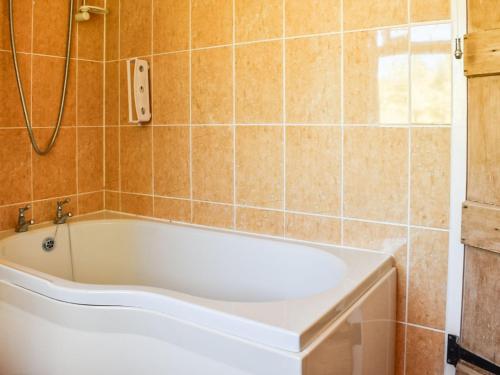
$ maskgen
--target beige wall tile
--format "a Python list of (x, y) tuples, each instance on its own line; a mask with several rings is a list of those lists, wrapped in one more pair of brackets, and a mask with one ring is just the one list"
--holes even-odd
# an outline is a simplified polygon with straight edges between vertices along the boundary
[(381, 251), (390, 254), (394, 257), (395, 264), (397, 271), (397, 321), (406, 321), (406, 318), (407, 255), (408, 251), (408, 231), (407, 227), (351, 220), (344, 220), (343, 227), (343, 235), (344, 245), (359, 248)]
[(232, 33), (233, 29), (232, 20), (233, 17), (232, 0), (192, 0), (192, 47), (195, 48), (228, 44), (232, 42)]
[(103, 189), (104, 185), (103, 164), (103, 128), (93, 127), (85, 127), (77, 129), (78, 151), (78, 157), (77, 161), (78, 165), (78, 193), (93, 192)]
[(192, 53), (192, 122), (198, 124), (213, 124), (220, 123), (227, 124), (232, 122), (233, 111), (232, 104), (233, 100), (232, 71), (232, 49), (228, 47), (196, 51)]
[(353, 220), (344, 220), (344, 243), (348, 246), (373, 250), (382, 251), (386, 253), (395, 255), (402, 249), (406, 249), (407, 245), (408, 229), (404, 226), (400, 226), (383, 224)]
[(340, 43), (338, 35), (317, 37), (286, 40), (286, 119), (288, 123), (338, 123), (340, 119)]
[(153, 216), (153, 197), (151, 196), (131, 194), (125, 193), (121, 193), (120, 197), (121, 201), (121, 210), (126, 213), (134, 214), (144, 216)]
[(191, 203), (189, 200), (171, 199), (156, 197), (154, 199), (154, 216), (158, 218), (163, 219), (184, 222), (191, 222)]
[(34, 201), (32, 212), (33, 216), (36, 220), (37, 223), (51, 222), (55, 221), (57, 202), (65, 199), (69, 199), (69, 201), (64, 207), (64, 211), (72, 213), (74, 215), (78, 215), (78, 200), (76, 195), (70, 195), (66, 196), (62, 196), (55, 199), (51, 199), (35, 202)]
[(340, 31), (340, 19), (341, 11), (340, 0), (285, 0), (286, 22), (286, 36), (313, 34), (333, 32)]
[(403, 128), (352, 127), (345, 129), (344, 150), (344, 214), (348, 217), (403, 223), (407, 223), (408, 189), (408, 130)]
[(189, 14), (190, 0), (154, 0), (153, 3), (154, 24), (153, 29), (153, 52), (157, 53), (186, 50), (189, 48)]
[(396, 343), (395, 341), (396, 347), (395, 364), (394, 375), (405, 375), (405, 352), (406, 330), (406, 324), (397, 323), (396, 326)]
[(411, 326), (407, 326), (406, 369), (406, 375), (429, 375), (442, 374), (444, 370), (444, 346), (445, 338), (443, 333), (428, 330)]
[[(59, 137), (52, 151), (47, 155), (43, 156), (39, 156), (33, 153), (33, 181), (34, 199), (43, 199), (75, 194), (77, 189), (76, 188), (76, 133), (75, 128), (62, 128), (59, 134)], [(36, 129), (35, 134), (38, 141), (41, 145), (47, 144), (49, 138), (52, 133), (52, 129)], [(49, 178), (51, 183), (46, 183)]]
[(78, 61), (78, 72), (77, 101), (77, 124), (80, 126), (103, 126), (103, 64), (98, 62)]
[[(77, 38), (77, 46), (78, 58), (90, 60), (102, 61), (104, 58), (104, 25), (105, 17), (100, 16), (92, 17), (92, 22), (81, 22), (76, 25), (74, 22), (75, 32), (78, 27)], [(105, 3), (104, 0), (93, 0), (87, 3), (93, 5), (93, 6), (104, 7)], [(60, 30), (60, 34), (64, 34)], [(66, 30), (67, 28), (61, 29), (62, 30)]]
[(286, 206), (288, 210), (335, 215), (340, 214), (340, 129), (336, 127), (321, 127), (294, 126), (286, 128)]
[(223, 228), (233, 228), (233, 207), (229, 205), (214, 204), (210, 203), (202, 202), (193, 202), (193, 223), (200, 225)]
[(143, 27), (146, 25), (151, 25), (151, 17), (152, 13), (151, 9), (152, 5), (152, 0), (137, 0), (133, 1), (120, 1), (120, 58), (127, 58), (141, 56), (146, 56), (151, 54), (151, 43), (152, 33), (151, 27)]
[(104, 208), (104, 195), (103, 191), (98, 191), (100, 192), (96, 192), (88, 194), (78, 194), (78, 214), (81, 215), (88, 214), (93, 212), (102, 211)]
[(411, 79), (412, 111), (411, 118), (413, 123), (426, 124), (451, 124), (451, 97), (452, 93), (451, 86), (451, 25), (447, 24), (434, 25), (417, 26), (411, 28), (411, 60), (412, 64)]
[(193, 199), (217, 202), (229, 203), (233, 203), (233, 132), (231, 127), (196, 127), (192, 129), (192, 157)]
[(282, 0), (270, 0), (266, 1), (256, 0), (238, 0), (235, 2), (236, 42), (253, 41), (263, 39), (268, 39), (280, 37), (283, 31), (282, 22)]
[(301, 240), (335, 244), (340, 244), (341, 231), (340, 228), (340, 219), (308, 215), (292, 214), (286, 213), (285, 236), (289, 238)]
[(408, 72), (409, 68), (408, 49), (408, 34), (407, 29), (386, 29), (380, 30), (349, 33), (344, 35), (345, 57), (344, 71), (345, 123), (354, 124), (396, 123), (403, 124), (408, 122), (409, 87)]
[[(41, 54), (56, 56), (65, 56), (67, 43), (67, 35), (69, 11), (69, 2), (66, 0), (53, 0), (49, 1), (37, 1), (33, 2), (33, 20), (29, 20), (24, 26), (18, 25), (17, 30), (28, 24), (33, 23), (33, 52)], [(72, 51), (71, 56), (76, 56), (76, 39), (77, 33), (73, 31), (72, 44)], [(77, 0), (74, 0), (76, 9), (77, 4)]]
[(1, 129), (0, 132), (0, 160), (0, 206), (21, 202), (25, 202), (31, 200), (31, 152), (28, 137), (24, 129)]
[[(129, 125), (128, 99), (128, 95), (127, 68), (126, 61), (123, 60), (119, 62), (119, 121), (120, 125)], [(153, 91), (152, 99), (152, 118), (154, 122), (155, 111), (154, 100), (155, 95)], [(154, 65), (149, 72), (154, 71)]]
[(111, 190), (118, 190), (120, 185), (119, 166), (120, 161), (119, 156), (119, 127), (107, 127), (105, 130), (105, 188)]
[(154, 179), (155, 177), (154, 188), (155, 194), (170, 197), (188, 198), (190, 195), (190, 171), (189, 128), (185, 127), (154, 127)]
[(408, 18), (408, 6), (407, 0), (349, 0), (344, 3), (344, 30), (363, 29), (384, 26), (407, 24)]
[(154, 124), (189, 124), (189, 53), (177, 53), (160, 56), (155, 56), (153, 60), (153, 120)]
[(411, 187), (411, 223), (415, 225), (443, 228), (447, 228), (449, 224), (450, 180), (450, 149), (451, 141), (449, 128), (414, 128), (412, 132)]
[(408, 300), (408, 322), (438, 329), (444, 329), (445, 325), (448, 253), (448, 232), (442, 231), (435, 231), (415, 228), (411, 230), (410, 255), (410, 270)]
[(120, 209), (120, 194), (117, 192), (106, 191), (105, 194), (105, 208), (106, 210), (119, 211)]
[[(14, 5), (13, 11), (14, 17), (15, 37), (16, 47), (19, 52), (31, 52), (32, 28), (32, 12), (33, 4), (32, 0), (18, 0), (13, 3)], [(11, 46), (10, 45), (9, 24), (8, 19), (8, 2), (4, 0), (0, 2), (0, 21), (0, 49), (5, 50), (10, 50)]]
[[(32, 121), (34, 126), (54, 126), (57, 120), (60, 101), (60, 97), (62, 90), (64, 71), (64, 59), (41, 56), (33, 56), (32, 87)], [(62, 125), (70, 125), (74, 126), (76, 123), (76, 61), (72, 60), (70, 66), (67, 91), (65, 103), (65, 109), (62, 121)], [(17, 98), (16, 106), (20, 107), (19, 98)]]
[[(24, 125), (24, 118), (22, 113), (22, 109), (17, 92), (17, 85), (13, 66), (11, 52), (4, 51), (0, 53), (0, 96), (3, 100), (0, 100), (0, 126), (5, 127), (16, 126), (20, 126)], [(24, 92), (27, 102), (31, 102), (31, 56), (23, 54), (17, 54), (20, 73), (22, 79)], [(6, 22), (1, 22), (0, 25), (2, 25)], [(0, 35), (0, 40), (4, 36)]]
[(120, 109), (119, 96), (120, 92), (119, 69), (120, 67), (119, 62), (110, 62), (105, 64), (105, 102), (104, 125), (119, 125), (119, 113)]
[(238, 204), (274, 208), (283, 208), (283, 127), (249, 126), (239, 126), (236, 130), (236, 200)]
[(284, 236), (284, 213), (282, 212), (266, 210), (238, 207), (236, 210), (236, 229), (241, 231), (255, 233), (277, 236)]
[(105, 61), (116, 60), (119, 58), (119, 15), (119, 4), (120, 0), (106, 0), (106, 5), (110, 12), (106, 15), (105, 24), (105, 28), (106, 32), (105, 35)]
[(450, 0), (411, 0), (411, 13), (410, 17), (412, 22), (425, 22), (437, 20), (446, 20), (451, 18)]
[(152, 193), (152, 151), (151, 153), (152, 144), (151, 127), (122, 127), (120, 130), (120, 155), (121, 163), (120, 168), (121, 190), (125, 192), (148, 194)]
[(247, 45), (238, 46), (236, 50), (236, 123), (277, 123), (282, 121), (283, 91), (282, 50), (282, 42), (266, 42)]

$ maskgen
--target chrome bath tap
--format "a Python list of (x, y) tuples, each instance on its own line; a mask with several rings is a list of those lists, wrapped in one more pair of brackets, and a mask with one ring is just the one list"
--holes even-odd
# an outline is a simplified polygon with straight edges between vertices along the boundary
[(25, 207), (19, 208), (18, 223), (15, 229), (15, 231), (19, 233), (23, 232), (27, 232), (29, 230), (29, 226), (34, 224), (34, 220), (32, 220), (26, 221), (25, 214), (25, 212), (31, 208), (31, 207), (32, 206), (28, 205)]
[(56, 216), (54, 220), (54, 224), (65, 224), (68, 218), (72, 217), (72, 213), (71, 212), (63, 213), (63, 205), (64, 205), (70, 202), (70, 198), (68, 198), (62, 201), (57, 201)]

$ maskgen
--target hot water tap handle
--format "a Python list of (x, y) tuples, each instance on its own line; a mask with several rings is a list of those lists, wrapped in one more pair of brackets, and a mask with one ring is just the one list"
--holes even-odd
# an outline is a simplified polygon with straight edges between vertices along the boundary
[(67, 204), (71, 201), (70, 198), (67, 198), (61, 201), (57, 201), (57, 206), (58, 208), (62, 208), (63, 205)]
[(31, 209), (31, 204), (30, 206), (29, 204), (24, 207), (19, 208), (19, 216), (24, 216), (24, 215), (27, 210)]

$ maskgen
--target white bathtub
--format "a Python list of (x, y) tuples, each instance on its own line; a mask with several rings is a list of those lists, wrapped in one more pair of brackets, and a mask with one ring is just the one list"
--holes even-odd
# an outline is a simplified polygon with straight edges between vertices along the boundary
[[(216, 374), (220, 375), (267, 374), (271, 375), (393, 374), (395, 323), (395, 273), (390, 256), (333, 247), (312, 247), (301, 244), (144, 220), (126, 219), (76, 221), (69, 225), (51, 226), (4, 237), (0, 242), (0, 374), (56, 375), (61, 374)], [(55, 247), (49, 252), (42, 250), (42, 241), (49, 237), (55, 238)]]

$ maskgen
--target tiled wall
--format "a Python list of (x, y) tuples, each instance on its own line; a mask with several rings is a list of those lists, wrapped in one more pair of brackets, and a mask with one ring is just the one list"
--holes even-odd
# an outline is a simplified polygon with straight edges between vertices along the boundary
[[(0, 230), (11, 229), (16, 225), (17, 208), (32, 203), (32, 210), (27, 214), (38, 222), (52, 220), (55, 214), (55, 201), (64, 197), (73, 198), (68, 208), (76, 215), (103, 209), (103, 83), (104, 71), (103, 58), (104, 42), (103, 38), (104, 20), (97, 18), (86, 24), (75, 25), (73, 37), (73, 48), (65, 112), (60, 136), (53, 151), (47, 156), (39, 157), (32, 150), (25, 127), (15, 79), (9, 41), (8, 0), (0, 0), (0, 145)], [(14, 5), (16, 36), (19, 63), (29, 110), (39, 144), (45, 145), (56, 122), (64, 72), (67, 24), (69, 7), (67, 0), (15, 0)]]
[[(105, 204), (108, 209), (247, 232), (389, 252), (396, 256), (399, 273), (398, 373), (415, 374), (442, 374), (443, 364), (448, 226), (451, 101), (450, 14), (448, 0), (271, 0), (106, 0), (111, 12), (104, 23), (102, 16), (75, 26), (67, 106), (61, 137), (51, 155), (41, 158), (32, 151), (23, 122), (13, 71), (8, 36), (7, 0), (0, 1), (0, 231), (14, 227), (19, 205), (33, 204), (32, 216), (39, 222), (52, 219), (56, 198), (72, 197), (71, 211), (82, 214), (104, 208), (102, 189), (105, 175)], [(66, 23), (68, 8), (66, 0), (15, 0), (16, 38), (25, 90), (38, 139), (43, 143), (55, 122), (63, 73)], [(124, 60), (138, 55), (150, 60), (154, 121), (142, 127), (128, 125)]]
[[(449, 212), (451, 101), (451, 46), (450, 4), (445, 0), (303, 0), (107, 0), (111, 11), (107, 24), (105, 119), (106, 209), (248, 232), (394, 253), (399, 271), (398, 348), (397, 374), (443, 374)], [(127, 124), (125, 60), (137, 55), (151, 62), (153, 122), (141, 127)]]

